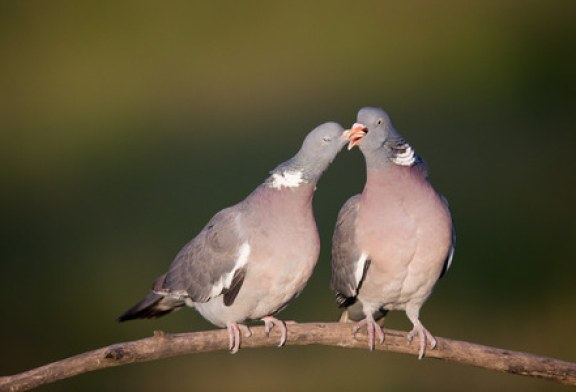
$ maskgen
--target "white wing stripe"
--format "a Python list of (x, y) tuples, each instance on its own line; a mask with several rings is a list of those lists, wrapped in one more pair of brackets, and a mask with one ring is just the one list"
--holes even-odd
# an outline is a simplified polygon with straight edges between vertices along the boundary
[(239, 249), (237, 258), (235, 264), (233, 268), (229, 273), (223, 274), (220, 278), (214, 285), (210, 293), (210, 297), (214, 297), (220, 294), (224, 288), (229, 288), (231, 284), (236, 271), (244, 267), (247, 263), (251, 252), (251, 248), (248, 242), (244, 242)]
[(365, 266), (368, 256), (367, 254), (363, 252), (360, 257), (359, 259), (356, 263), (356, 267), (354, 273), (354, 285), (352, 289), (352, 292), (357, 293), (357, 290), (361, 280), (364, 273)]

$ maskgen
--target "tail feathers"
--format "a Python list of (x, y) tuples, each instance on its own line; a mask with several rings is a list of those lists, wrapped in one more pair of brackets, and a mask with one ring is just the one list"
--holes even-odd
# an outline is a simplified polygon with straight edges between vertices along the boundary
[(121, 322), (136, 319), (149, 319), (161, 317), (175, 310), (179, 309), (185, 305), (185, 301), (165, 297), (152, 292), (117, 318), (117, 322)]

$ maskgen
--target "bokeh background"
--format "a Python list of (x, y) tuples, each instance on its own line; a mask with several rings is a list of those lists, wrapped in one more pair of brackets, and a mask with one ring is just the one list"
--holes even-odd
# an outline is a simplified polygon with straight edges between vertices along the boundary
[[(432, 182), (450, 201), (459, 237), (454, 265), (423, 309), (422, 321), (436, 335), (576, 361), (576, 257), (574, 133), (576, 129), (576, 8), (573, 1), (365, 1), (286, 2), (114, 1), (59, 2), (25, 1), (0, 3), (0, 166), (1, 276), (0, 375), (11, 374), (105, 345), (150, 336), (153, 330), (181, 332), (214, 328), (193, 311), (185, 310), (160, 320), (116, 324), (114, 319), (147, 291), (154, 277), (164, 272), (179, 248), (197, 233), (215, 212), (242, 199), (279, 163), (291, 157), (310, 128), (331, 119), (350, 126), (361, 106), (380, 106), (389, 112), (399, 130), (430, 166)], [(319, 347), (247, 350), (233, 356), (225, 352), (188, 356), (103, 370), (43, 387), (43, 391), (333, 390), (492, 390), (561, 391), (567, 388), (547, 382), (397, 354)], [(338, 209), (348, 197), (362, 189), (365, 168), (360, 152), (342, 153), (319, 184), (314, 206), (324, 246), (315, 275), (304, 292), (280, 317), (302, 321), (333, 321), (339, 316), (328, 286), (330, 237)], [(386, 326), (407, 330), (411, 326), (402, 312), (389, 315)]]

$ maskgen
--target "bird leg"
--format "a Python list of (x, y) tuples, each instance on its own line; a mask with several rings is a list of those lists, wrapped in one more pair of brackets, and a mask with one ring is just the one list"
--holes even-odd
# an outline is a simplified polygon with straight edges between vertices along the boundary
[(227, 324), (227, 329), (229, 337), (229, 349), (232, 355), (238, 352), (240, 345), (240, 330), (239, 326), (236, 322), (232, 322)]
[(407, 316), (412, 322), (414, 326), (411, 332), (407, 335), (408, 344), (411, 344), (415, 336), (418, 335), (420, 342), (418, 359), (421, 360), (425, 354), (427, 342), (428, 340), (430, 343), (430, 348), (433, 349), (437, 346), (437, 341), (433, 336), (421, 323), (418, 318), (419, 309), (407, 307), (406, 312)]
[(366, 326), (368, 334), (368, 343), (370, 351), (374, 350), (375, 344), (375, 337), (377, 334), (380, 345), (384, 342), (384, 333), (382, 329), (378, 323), (374, 319), (374, 318), (370, 312), (364, 319), (354, 325), (352, 332), (354, 335), (364, 326)]
[(287, 337), (287, 330), (285, 322), (274, 317), (270, 316), (267, 316), (261, 319), (265, 325), (265, 332), (268, 336), (274, 326), (279, 326), (281, 334), (280, 342), (278, 346), (279, 348), (285, 344)]
[(243, 332), (244, 337), (250, 337), (252, 336), (252, 332), (250, 328), (246, 325), (242, 324), (238, 324), (239, 329), (243, 331), (244, 333)]

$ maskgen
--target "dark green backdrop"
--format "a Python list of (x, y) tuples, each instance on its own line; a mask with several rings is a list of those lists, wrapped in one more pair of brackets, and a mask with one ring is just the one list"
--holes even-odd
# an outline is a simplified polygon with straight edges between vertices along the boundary
[[(160, 320), (116, 324), (113, 319), (146, 292), (155, 276), (164, 272), (176, 252), (220, 209), (239, 201), (267, 176), (267, 171), (296, 152), (306, 132), (329, 119), (350, 126), (360, 106), (381, 106), (390, 113), (398, 129), (428, 163), (434, 185), (449, 199), (459, 236), (454, 265), (421, 312), (424, 324), (437, 335), (576, 361), (576, 261), (574, 133), (576, 129), (576, 15), (573, 1), (421, 1), (223, 2), (175, 1), (1, 2), (0, 7), (0, 177), (1, 264), (0, 375), (14, 373), (107, 344), (150, 336), (155, 328), (175, 333), (213, 328), (191, 309)], [(245, 350), (234, 356), (224, 352), (183, 357), (99, 371), (44, 387), (43, 391), (324, 390), (456, 390), (564, 390), (555, 384), (396, 354), (315, 347)], [(308, 288), (280, 317), (302, 321), (336, 320), (337, 312), (328, 286), (330, 237), (338, 209), (348, 197), (362, 189), (365, 168), (359, 151), (341, 154), (319, 184), (314, 204), (323, 242), (320, 261)], [(392, 313), (386, 326), (408, 330), (410, 324), (402, 313)]]

